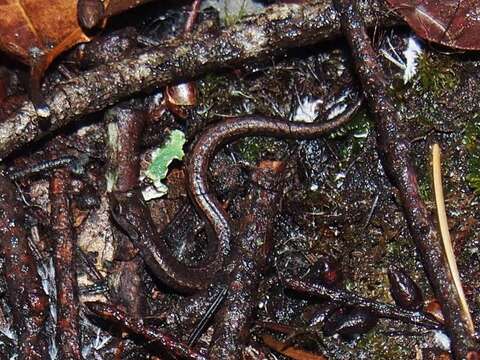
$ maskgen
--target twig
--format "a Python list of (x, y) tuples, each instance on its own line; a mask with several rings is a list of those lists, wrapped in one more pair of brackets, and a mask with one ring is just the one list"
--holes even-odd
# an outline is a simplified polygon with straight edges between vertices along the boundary
[(7, 287), (7, 299), (13, 315), (13, 323), (18, 335), (19, 359), (27, 359), (38, 360), (47, 358), (47, 345), (45, 329), (49, 305), (48, 298), (43, 289), (40, 277), (37, 271), (37, 263), (28, 244), (28, 238), (24, 223), (25, 214), (16, 192), (15, 186), (7, 178), (0, 176), (0, 195), (2, 199), (0, 203), (0, 251), (5, 261), (5, 271)]
[(245, 202), (245, 213), (240, 222), (240, 229), (232, 248), (232, 253), (225, 267), (227, 271), (226, 278), (228, 282), (228, 294), (222, 307), (216, 317), (212, 339), (209, 351), (209, 358), (213, 360), (239, 358), (248, 341), (249, 330), (256, 304), (255, 296), (272, 248), (271, 238), (272, 222), (279, 208), (281, 193), (278, 189), (284, 176), (284, 162), (265, 161), (253, 170), (251, 176), (252, 182), (250, 190)]
[(71, 217), (70, 204), (68, 197), (70, 178), (67, 170), (63, 169), (59, 169), (53, 175), (50, 182), (50, 191), (52, 227), (55, 235), (54, 264), (55, 268), (55, 278), (57, 290), (57, 311), (58, 315), (57, 326), (57, 342), (59, 349), (59, 354), (61, 359), (65, 359), (78, 360), (82, 359), (80, 343), (79, 320), (79, 311), (78, 288), (75, 264), (75, 247), (74, 236)]
[[(138, 187), (140, 171), (139, 151), (141, 138), (145, 123), (145, 113), (141, 110), (135, 109), (133, 104), (123, 103), (108, 110), (105, 115), (108, 132), (108, 141), (107, 145), (108, 155), (108, 168), (106, 176), (109, 180), (107, 184), (107, 191), (128, 191)], [(128, 237), (115, 226), (113, 230), (114, 240), (114, 260), (110, 284), (111, 288), (112, 300), (117, 304), (122, 304), (133, 318), (141, 317), (145, 308), (144, 285), (142, 278), (143, 262), (134, 246)]]
[(63, 167), (68, 167), (73, 173), (80, 174), (84, 173), (84, 167), (89, 160), (88, 156), (82, 156), (78, 157), (70, 156), (64, 156), (56, 159), (50, 160), (45, 160), (35, 164), (23, 169), (18, 169), (14, 168), (7, 170), (7, 176), (11, 179), (15, 181), (29, 176), (32, 176), (58, 168)]
[[(181, 81), (189, 80), (211, 71), (236, 67), (249, 62), (263, 60), (284, 52), (288, 48), (309, 45), (338, 36), (340, 28), (339, 19), (329, 0), (314, 0), (300, 4), (281, 4), (270, 7), (262, 14), (248, 17), (243, 21), (214, 35), (210, 34), (195, 34), (170, 41), (158, 47), (151, 48), (145, 52), (118, 62), (100, 66), (65, 82), (50, 90), (46, 102), (51, 112), (49, 131), (41, 131), (39, 124), (39, 119), (32, 103), (27, 101), (13, 116), (0, 123), (0, 159), (28, 143), (42, 138), (48, 133), (65, 126), (83, 115), (102, 110), (124, 98), (145, 90), (161, 87)], [(365, 19), (370, 26), (399, 24), (399, 20), (391, 20), (382, 6), (377, 2), (369, 2), (364, 9)]]
[(142, 336), (147, 340), (160, 345), (171, 354), (178, 357), (186, 359), (204, 360), (206, 358), (190, 349), (187, 345), (178, 341), (161, 331), (153, 329), (145, 325), (142, 320), (133, 318), (114, 306), (97, 302), (87, 302), (85, 305), (96, 315), (105, 320), (114, 322), (122, 326), (128, 330)]
[(379, 194), (377, 194), (372, 204), (371, 208), (367, 217), (367, 219), (363, 227), (363, 229), (366, 229), (370, 222), (374, 212), (377, 206), (379, 198)]
[(195, 326), (194, 330), (192, 332), (189, 336), (188, 341), (188, 346), (193, 346), (200, 336), (205, 329), (206, 326), (218, 310), (220, 305), (221, 305), (227, 294), (228, 290), (227, 288), (223, 288), (217, 295), (214, 300), (200, 320)]
[(263, 341), (267, 346), (291, 359), (300, 360), (326, 360), (327, 358), (322, 355), (318, 355), (296, 347), (288, 345), (283, 342), (277, 340), (273, 337), (268, 335), (263, 335), (262, 338)]
[(360, 307), (367, 309), (379, 317), (398, 320), (432, 329), (437, 329), (441, 327), (439, 323), (433, 320), (424, 312), (407, 310), (394, 305), (382, 303), (362, 297), (352, 292), (336, 288), (331, 288), (318, 283), (312, 284), (297, 280), (291, 279), (285, 279), (284, 282), (287, 287), (298, 292), (309, 295), (328, 299), (336, 303), (347, 306)]

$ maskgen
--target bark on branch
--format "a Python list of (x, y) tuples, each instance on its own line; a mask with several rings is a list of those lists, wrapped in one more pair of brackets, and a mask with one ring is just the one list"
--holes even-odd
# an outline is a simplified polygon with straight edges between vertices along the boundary
[[(77, 77), (56, 86), (46, 97), (46, 102), (51, 111), (51, 126), (48, 131), (42, 131), (39, 125), (39, 120), (31, 102), (26, 102), (15, 114), (0, 124), (0, 158), (4, 158), (13, 151), (54, 131), (87, 114), (102, 110), (124, 98), (139, 92), (146, 91), (196, 77), (210, 71), (235, 67), (248, 62), (263, 60), (283, 52), (288, 48), (309, 45), (338, 36), (340, 32), (339, 18), (332, 5), (330, 0), (313, 0), (301, 5), (295, 4), (281, 4), (270, 7), (264, 13), (246, 18), (240, 23), (214, 34), (194, 34), (190, 37), (174, 40), (119, 62), (100, 66)], [(362, 12), (368, 26), (381, 25), (392, 25), (395, 21), (388, 17), (388, 13), (376, 0), (366, 5)]]

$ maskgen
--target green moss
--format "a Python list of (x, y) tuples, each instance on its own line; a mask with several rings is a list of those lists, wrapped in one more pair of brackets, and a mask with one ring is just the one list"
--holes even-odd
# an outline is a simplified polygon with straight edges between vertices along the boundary
[(449, 91), (453, 90), (458, 86), (459, 82), (451, 62), (448, 58), (437, 56), (430, 54), (424, 54), (419, 58), (418, 67), (418, 75), (417, 90), (422, 93), (430, 93), (435, 96), (439, 96)]
[(239, 22), (245, 15), (246, 14), (245, 9), (245, 0), (243, 0), (240, 8), (238, 12), (236, 13), (229, 13), (228, 10), (228, 4), (229, 0), (227, 0), (226, 2), (225, 0), (224, 10), (225, 14), (224, 23), (225, 26), (231, 26)]
[(468, 162), (468, 172), (466, 178), (468, 183), (472, 188), (475, 193), (480, 194), (480, 119), (477, 113), (472, 119), (472, 121), (468, 122), (465, 130), (463, 142), (467, 151), (469, 155)]
[(215, 106), (217, 112), (219, 111), (217, 108), (219, 104), (227, 103), (230, 99), (230, 92), (224, 90), (229, 88), (230, 83), (228, 78), (222, 74), (221, 75), (212, 73), (213, 74), (207, 74), (202, 80), (198, 81), (198, 88), (200, 96), (199, 103), (204, 104), (205, 107), (208, 108)]
[(402, 344), (401, 337), (397, 338), (393, 337), (387, 338), (377, 329), (374, 330), (362, 336), (357, 345), (357, 347), (366, 351), (372, 356), (368, 358), (372, 360), (397, 359), (408, 359), (412, 358), (413, 347), (406, 346)]
[(361, 111), (356, 114), (350, 122), (331, 133), (329, 136), (330, 139), (339, 140), (343, 139), (349, 135), (353, 135), (354, 138), (359, 139), (365, 139), (370, 131), (372, 127), (372, 123), (366, 111)]
[(401, 263), (403, 268), (408, 269), (415, 269), (417, 264), (416, 263), (416, 257), (411, 255), (416, 251), (414, 245), (409, 238), (402, 236), (397, 236), (387, 242), (386, 247), (386, 256), (385, 256), (387, 264)]
[(248, 162), (252, 164), (256, 164), (268, 154), (274, 154), (281, 153), (282, 147), (282, 142), (277, 140), (273, 138), (265, 137), (247, 137), (242, 139), (237, 142), (236, 147), (240, 154), (243, 160)]
[(427, 201), (431, 200), (433, 195), (432, 192), (431, 186), (429, 181), (427, 181), (419, 180), (419, 189), (422, 200)]
[(341, 161), (347, 161), (360, 152), (366, 139), (371, 131), (373, 125), (368, 115), (364, 110), (355, 115), (351, 122), (340, 128), (329, 135), (329, 138), (340, 142), (339, 153)]

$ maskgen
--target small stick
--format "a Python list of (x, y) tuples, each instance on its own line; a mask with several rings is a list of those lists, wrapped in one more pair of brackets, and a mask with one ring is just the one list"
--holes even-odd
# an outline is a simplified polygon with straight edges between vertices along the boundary
[(189, 13), (189, 15), (186, 22), (184, 30), (184, 33), (188, 33), (192, 32), (195, 23), (198, 16), (202, 0), (194, 0), (192, 4), (192, 7)]
[(379, 317), (394, 319), (432, 329), (440, 329), (441, 325), (426, 314), (419, 311), (413, 311), (401, 308), (397, 306), (368, 299), (349, 291), (336, 288), (332, 288), (319, 284), (311, 284), (299, 280), (289, 279), (285, 279), (284, 283), (288, 288), (301, 293), (317, 297), (326, 298), (336, 303), (346, 306), (353, 306), (362, 307), (367, 309)]
[(51, 160), (47, 160), (36, 163), (23, 169), (17, 169), (15, 168), (7, 170), (7, 176), (14, 181), (31, 176), (37, 175), (41, 173), (45, 172), (62, 167), (66, 167), (70, 168), (73, 173), (80, 174), (84, 172), (84, 167), (89, 160), (88, 156), (84, 155), (79, 157), (69, 156), (60, 157), (56, 159)]
[(132, 318), (119, 309), (112, 305), (106, 304), (99, 302), (87, 302), (85, 304), (93, 313), (101, 318), (118, 324), (134, 333), (142, 336), (147, 340), (159, 344), (172, 355), (175, 356), (187, 359), (200, 360), (206, 360), (206, 358), (200, 354), (192, 350), (185, 344), (175, 339), (169, 335), (159, 330), (155, 330), (144, 324), (142, 320)]
[[(145, 112), (141, 109), (136, 109), (134, 105), (129, 103), (121, 103), (110, 109), (105, 114), (108, 136), (107, 148), (108, 158), (108, 168), (106, 173), (107, 183), (107, 191), (128, 191), (138, 187), (140, 171), (140, 143), (145, 123)], [(144, 265), (136, 249), (128, 237), (116, 227), (113, 227), (114, 243), (114, 261), (110, 278), (112, 298), (115, 304), (122, 304), (133, 318), (141, 317), (145, 308), (144, 285), (142, 274)]]
[(215, 314), (225, 298), (227, 294), (228, 290), (227, 288), (223, 288), (215, 298), (214, 300), (193, 330), (188, 339), (188, 346), (193, 346), (200, 336), (205, 329), (206, 326)]
[(296, 360), (328, 360), (325, 356), (312, 353), (294, 346), (289, 345), (277, 340), (273, 337), (268, 335), (263, 335), (262, 339), (265, 344), (277, 352), (284, 355), (289, 358)]
[(0, 251), (5, 261), (4, 267), (7, 286), (7, 300), (12, 312), (14, 326), (18, 335), (19, 359), (41, 360), (48, 358), (47, 343), (45, 330), (49, 303), (48, 298), (43, 289), (40, 277), (37, 271), (37, 263), (28, 244), (28, 236), (25, 227), (25, 213), (13, 183), (5, 177), (0, 176), (0, 194), (2, 201), (0, 201)]
[(209, 351), (209, 358), (213, 360), (238, 358), (249, 341), (249, 331), (254, 313), (256, 294), (272, 248), (273, 248), (271, 235), (274, 218), (279, 209), (281, 193), (279, 188), (284, 175), (285, 165), (280, 161), (263, 161), (252, 171), (250, 191), (245, 198), (244, 213), (240, 223), (240, 228), (233, 244), (230, 258), (226, 263), (226, 277), (228, 284), (228, 294), (222, 307), (215, 318), (214, 331)]
[(363, 229), (366, 229), (370, 222), (377, 206), (379, 198), (379, 194), (377, 194), (372, 204), (371, 208), (367, 217), (367, 219), (363, 227)]
[(55, 274), (55, 278), (57, 290), (57, 306), (58, 310), (57, 331), (56, 333), (60, 359), (65, 359), (78, 360), (82, 359), (81, 352), (79, 326), (79, 311), (78, 288), (75, 266), (75, 244), (71, 216), (70, 204), (68, 196), (70, 179), (68, 171), (63, 169), (55, 171), (50, 182), (51, 222), (55, 237), (54, 258)]

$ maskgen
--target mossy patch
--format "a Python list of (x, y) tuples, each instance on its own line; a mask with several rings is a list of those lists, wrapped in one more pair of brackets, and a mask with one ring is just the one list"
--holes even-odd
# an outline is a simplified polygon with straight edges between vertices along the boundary
[(387, 339), (379, 334), (379, 330), (375, 329), (374, 330), (362, 336), (357, 345), (358, 348), (367, 350), (369, 354), (369, 359), (373, 360), (396, 359), (410, 359), (415, 356), (411, 353), (413, 349), (403, 344), (400, 337), (397, 338), (391, 337)]
[(351, 122), (333, 132), (329, 136), (330, 139), (335, 140), (342, 141), (342, 145), (340, 148), (340, 158), (343, 160), (347, 160), (359, 153), (362, 148), (365, 141), (372, 129), (373, 124), (366, 111), (361, 111), (355, 115)]
[[(269, 155), (274, 155), (282, 152), (282, 147), (284, 150), (283, 142), (271, 137), (246, 137), (238, 141), (235, 146), (239, 152), (243, 160), (248, 162), (252, 164), (255, 164)], [(279, 156), (274, 156), (277, 158)]]
[(437, 97), (445, 93), (456, 89), (459, 84), (459, 80), (453, 67), (452, 61), (447, 57), (425, 53), (419, 58), (418, 65), (418, 72), (417, 91), (421, 93), (430, 93)]

